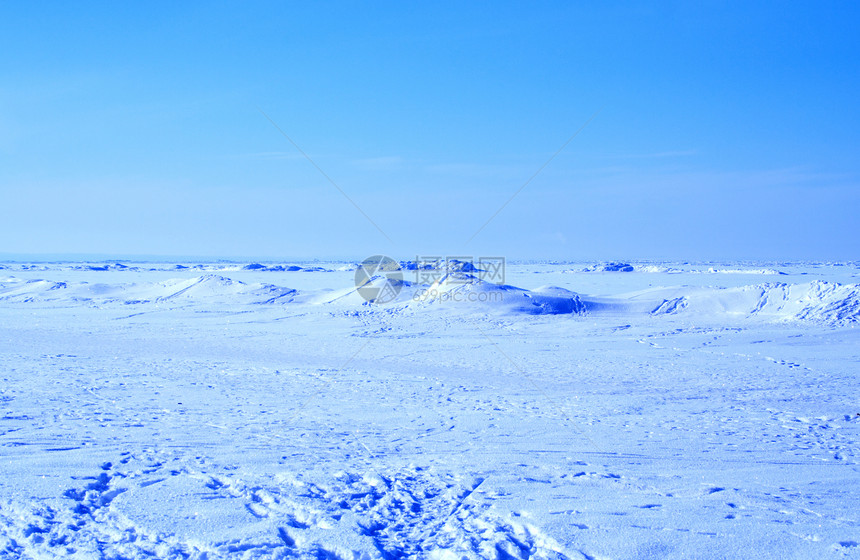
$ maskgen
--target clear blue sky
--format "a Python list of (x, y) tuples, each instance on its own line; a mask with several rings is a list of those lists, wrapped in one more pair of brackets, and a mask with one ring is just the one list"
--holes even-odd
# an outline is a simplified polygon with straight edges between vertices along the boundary
[[(379, 252), (403, 258), (417, 254), (504, 255), (510, 258), (858, 259), (860, 225), (860, 3), (704, 2), (578, 4), (573, 2), (389, 3), (336, 2), (126, 3), (4, 2), (0, 12), (0, 253), (76, 253), (272, 257), (360, 257)], [(265, 111), (391, 239), (386, 239), (259, 112)], [(468, 244), (467, 240), (598, 110), (591, 123)]]

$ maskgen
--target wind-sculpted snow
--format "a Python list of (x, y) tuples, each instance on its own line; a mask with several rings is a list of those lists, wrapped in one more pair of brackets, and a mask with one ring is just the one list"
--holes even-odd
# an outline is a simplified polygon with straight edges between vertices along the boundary
[[(249, 284), (216, 275), (206, 275), (187, 279), (180, 279), (151, 284), (101, 284), (55, 282), (44, 280), (25, 281), (9, 278), (0, 283), (0, 301), (35, 302), (88, 302), (134, 304), (201, 303), (217, 301), (235, 304), (250, 304), (289, 303), (299, 299), (297, 290), (266, 284)], [(404, 281), (397, 286), (402, 292), (398, 302), (410, 305), (441, 303), (489, 306), (501, 312), (536, 314), (582, 313), (584, 309), (578, 295), (562, 288), (546, 287), (531, 291), (505, 285), (490, 284), (468, 274), (461, 273), (455, 276), (449, 275), (433, 285), (420, 285)], [(352, 286), (338, 291), (306, 294), (305, 300), (318, 303), (346, 303), (362, 305), (367, 303)], [(373, 282), (384, 283), (386, 279), (377, 277)]]
[(11, 277), (0, 283), (0, 301), (72, 303), (160, 304), (174, 304), (218, 301), (231, 304), (272, 303), (288, 303), (297, 294), (296, 290), (265, 284), (249, 284), (212, 274), (186, 279), (177, 279), (154, 283), (124, 284), (54, 282), (45, 280), (22, 281)]
[(731, 289), (702, 289), (688, 290), (682, 295), (664, 299), (651, 312), (656, 315), (684, 313), (692, 316), (718, 318), (724, 316), (742, 318), (758, 318), (777, 321), (789, 321), (794, 320), (814, 322), (837, 326), (851, 325), (860, 322), (860, 284), (843, 285), (836, 283), (816, 281), (811, 283), (801, 284), (767, 283)]
[(582, 272), (632, 272), (636, 269), (631, 264), (620, 262), (611, 262), (597, 265), (593, 265), (582, 269)]
[(500, 285), (487, 282), (467, 273), (449, 273), (432, 284), (418, 287), (410, 286), (411, 305), (424, 308), (437, 304), (469, 305), (504, 313), (541, 315), (546, 314), (577, 314), (584, 312), (584, 306), (580, 300), (579, 295), (563, 288), (548, 286), (531, 291), (504, 284)]
[[(547, 286), (529, 290), (505, 284), (493, 284), (466, 272), (448, 272), (432, 284), (420, 284), (404, 280), (396, 282), (397, 298), (388, 305), (426, 311), (443, 306), (504, 314), (550, 315), (561, 314), (649, 314), (653, 315), (682, 314), (704, 320), (728, 320), (805, 321), (837, 326), (851, 325), (860, 322), (860, 285), (819, 281), (798, 284), (768, 283), (732, 288), (697, 287), (655, 288), (632, 294), (598, 298), (582, 295), (561, 287)], [(29, 302), (172, 305), (219, 302), (223, 304), (296, 304), (309, 303), (363, 306), (368, 304), (353, 285), (337, 290), (300, 292), (294, 289), (263, 283), (247, 283), (221, 276), (209, 274), (192, 278), (133, 284), (77, 283), (43, 280), (26, 281), (11, 277), (0, 279), (0, 301)], [(382, 286), (388, 281), (383, 277), (374, 277), (370, 285)]]

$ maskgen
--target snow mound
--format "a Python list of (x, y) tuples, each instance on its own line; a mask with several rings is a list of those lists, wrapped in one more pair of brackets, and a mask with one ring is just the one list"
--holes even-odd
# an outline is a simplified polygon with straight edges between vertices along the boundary
[(678, 316), (705, 321), (732, 318), (778, 321), (799, 321), (832, 326), (853, 326), (860, 323), (860, 285), (823, 281), (793, 284), (783, 283), (767, 283), (727, 288), (690, 286), (653, 288), (630, 294), (606, 297), (585, 296), (561, 287), (546, 286), (531, 290), (486, 281), (479, 273), (474, 274), (460, 270), (447, 270), (431, 283), (419, 283), (377, 276), (360, 289), (353, 285), (337, 290), (312, 290), (300, 294), (294, 289), (263, 283), (247, 283), (215, 274), (145, 283), (103, 283), (27, 280), (11, 276), (0, 278), (0, 302), (18, 303), (37, 302), (95, 306), (152, 304), (164, 307), (175, 307), (201, 304), (234, 305), (302, 303), (365, 306), (375, 303), (421, 311), (435, 306), (504, 314), (552, 315), (571, 314)]
[(756, 317), (780, 321), (807, 321), (836, 326), (846, 326), (860, 323), (860, 285), (817, 281), (810, 283), (798, 284), (768, 283), (737, 288), (694, 290), (681, 295), (665, 298), (655, 306), (651, 313), (655, 315), (686, 313), (706, 316), (725, 315)]
[(324, 272), (328, 270), (321, 267), (303, 267), (296, 265), (265, 265), (258, 263), (252, 263), (242, 267), (242, 270), (251, 271), (282, 272), (295, 272), (299, 271), (306, 272)]
[(121, 263), (99, 264), (90, 263), (92, 264), (85, 264), (73, 266), (72, 265), (71, 270), (91, 271), (108, 271), (115, 270), (119, 271), (132, 270), (137, 270), (137, 267), (130, 267)]
[(380, 275), (376, 275), (366, 280), (366, 284), (362, 285), (361, 290), (356, 286), (334, 290), (330, 289), (322, 290), (317, 293), (308, 295), (305, 301), (315, 304), (329, 304), (333, 303), (351, 305), (373, 305), (365, 296), (370, 297), (374, 295), (382, 301), (376, 302), (382, 304), (392, 304), (405, 303), (411, 300), (419, 285), (405, 280), (398, 280)]
[(173, 301), (191, 302), (201, 300), (222, 300), (226, 302), (249, 303), (258, 303), (269, 302), (295, 291), (266, 284), (249, 284), (212, 274), (189, 279), (168, 281), (145, 287), (142, 293), (146, 300), (158, 302)]
[(585, 307), (578, 294), (559, 287), (545, 286), (532, 291), (504, 284), (492, 284), (467, 273), (461, 272), (450, 272), (429, 286), (423, 286), (416, 290), (412, 297), (413, 302), (420, 305), (441, 304), (480, 304), (501, 312), (538, 315), (549, 314), (577, 314), (584, 313)]
[(685, 271), (678, 268), (660, 265), (638, 265), (634, 267), (636, 272), (644, 273), (665, 274), (677, 274), (682, 273)]
[(470, 260), (464, 260), (449, 258), (439, 258), (437, 259), (429, 259), (413, 261), (401, 261), (400, 265), (403, 270), (410, 271), (435, 271), (443, 273), (467, 273), (484, 272), (484, 270), (475, 266), (474, 262)]
[(583, 269), (582, 272), (633, 272), (634, 268), (631, 264), (622, 262), (610, 262), (608, 263), (603, 263), (590, 266)]
[(104, 304), (108, 303), (133, 304), (155, 303), (160, 304), (176, 303), (183, 304), (198, 302), (214, 302), (248, 304), (286, 303), (292, 301), (297, 294), (297, 290), (266, 284), (249, 284), (212, 274), (186, 279), (176, 279), (152, 283), (111, 284), (82, 282), (74, 284), (41, 280), (24, 281), (17, 279), (8, 279), (0, 284), (0, 301), (21, 302), (59, 302)]
[[(381, 307), (394, 306), (400, 309), (412, 309), (416, 311), (448, 307), (462, 310), (471, 309), (489, 312), (536, 315), (581, 314), (585, 312), (585, 306), (578, 294), (560, 287), (546, 286), (532, 291), (505, 284), (493, 284), (466, 272), (447, 272), (430, 285), (378, 276), (372, 277), (361, 289), (354, 287), (338, 290), (326, 290), (308, 297), (307, 301), (314, 304), (371, 305), (378, 303)], [(379, 300), (371, 303), (366, 297), (375, 295)]]
[(291, 301), (293, 296), (297, 294), (296, 290), (267, 284), (249, 284), (212, 274), (184, 280), (176, 280), (168, 281), (146, 287), (143, 292), (147, 300), (156, 302), (175, 301), (191, 302), (198, 301), (217, 301), (253, 304), (283, 303)]
[(59, 299), (61, 293), (68, 288), (66, 282), (55, 282), (44, 280), (24, 280), (12, 277), (9, 277), (0, 282), (0, 301), (22, 301), (27, 302), (39, 299)]

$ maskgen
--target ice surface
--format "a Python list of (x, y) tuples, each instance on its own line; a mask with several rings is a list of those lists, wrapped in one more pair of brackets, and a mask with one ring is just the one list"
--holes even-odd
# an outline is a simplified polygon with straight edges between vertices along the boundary
[(737, 558), (839, 558), (860, 556), (858, 510), (860, 410), (857, 400), (860, 271), (854, 263), (510, 263), (504, 283), (486, 282), (465, 266), (449, 267), (431, 284), (405, 270), (397, 299), (388, 305), (369, 305), (355, 290), (351, 263), (3, 263), (0, 286), (0, 558)]

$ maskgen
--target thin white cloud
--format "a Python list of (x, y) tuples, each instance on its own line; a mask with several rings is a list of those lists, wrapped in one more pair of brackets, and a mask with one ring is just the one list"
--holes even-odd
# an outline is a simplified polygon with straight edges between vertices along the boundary
[(303, 159), (306, 157), (299, 153), (292, 151), (276, 151), (272, 152), (263, 152), (239, 154), (236, 154), (232, 157), (247, 159), (280, 160), (288, 160)]
[(363, 169), (377, 171), (390, 171), (402, 167), (404, 163), (404, 159), (399, 156), (381, 156), (377, 157), (356, 159), (352, 161), (353, 164)]
[(513, 166), (486, 164), (462, 163), (439, 163), (425, 166), (424, 170), (429, 173), (454, 175), (475, 177), (480, 176), (495, 176), (503, 174), (509, 174), (519, 169)]
[(664, 159), (686, 157), (698, 155), (699, 151), (695, 149), (690, 149), (686, 150), (671, 150), (659, 152), (636, 154), (626, 154), (606, 155), (606, 159)]

